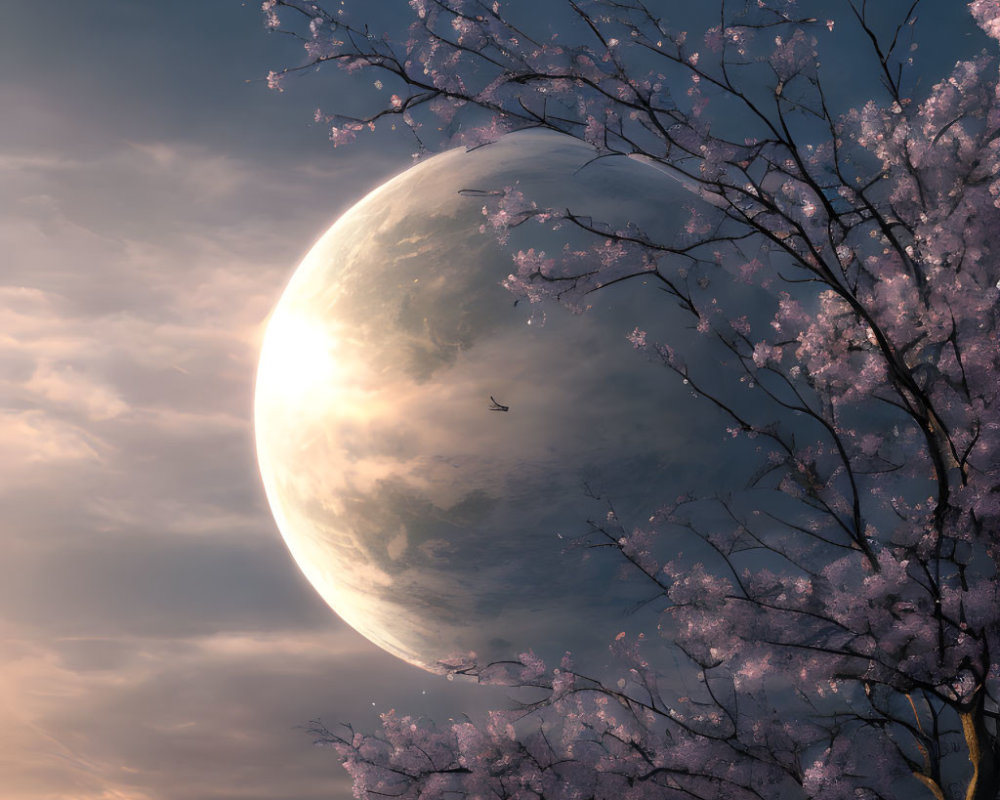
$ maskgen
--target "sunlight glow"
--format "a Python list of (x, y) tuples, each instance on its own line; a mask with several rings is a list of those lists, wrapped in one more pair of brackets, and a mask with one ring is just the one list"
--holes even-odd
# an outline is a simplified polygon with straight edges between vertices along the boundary
[(307, 403), (319, 391), (326, 397), (335, 386), (340, 372), (336, 358), (337, 342), (323, 321), (307, 316), (279, 312), (271, 319), (266, 331), (262, 349), (258, 383), (265, 382), (269, 391), (282, 394), (286, 399), (297, 399)]

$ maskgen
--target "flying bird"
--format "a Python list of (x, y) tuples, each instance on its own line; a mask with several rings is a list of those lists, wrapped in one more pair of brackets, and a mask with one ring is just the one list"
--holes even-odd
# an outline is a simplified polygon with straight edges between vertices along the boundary
[(494, 411), (509, 412), (509, 406), (502, 404), (495, 400), (494, 396), (490, 396), (491, 405), (489, 410)]

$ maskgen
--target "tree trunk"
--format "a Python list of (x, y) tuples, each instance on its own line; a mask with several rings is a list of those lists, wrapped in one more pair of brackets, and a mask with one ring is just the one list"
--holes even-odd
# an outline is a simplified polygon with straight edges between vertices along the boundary
[(961, 714), (963, 730), (973, 771), (966, 791), (965, 800), (997, 800), (1000, 795), (1000, 740), (986, 729), (982, 692), (980, 692), (975, 705), (970, 711)]

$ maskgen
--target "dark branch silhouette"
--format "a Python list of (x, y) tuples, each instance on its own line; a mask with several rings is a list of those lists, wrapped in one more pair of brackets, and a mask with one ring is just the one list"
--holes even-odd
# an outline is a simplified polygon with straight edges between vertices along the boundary
[[(542, 693), (542, 698), (475, 722), (439, 726), (389, 714), (379, 735), (314, 728), (350, 769), (358, 797), (686, 800), (911, 800), (996, 800), (1000, 792), (1000, 346), (1000, 108), (996, 42), (925, 87), (911, 73), (919, 0), (880, 0), (878, 23), (867, 0), (846, 0), (829, 21), (800, 14), (792, 0), (719, 1), (716, 21), (703, 32), (678, 30), (667, 17), (676, 4), (623, 0), (567, 0), (557, 5), (576, 21), (559, 33), (517, 25), (493, 0), (413, 0), (410, 35), (396, 43), (308, 0), (265, 0), (269, 24), (304, 40), (307, 62), (270, 75), (271, 84), (330, 63), (390, 80), (396, 93), (370, 94), (374, 110), (364, 114), (320, 113), (336, 146), (387, 120), (413, 135), (420, 150), (450, 144), (483, 145), (514, 129), (543, 128), (587, 141), (598, 156), (632, 157), (681, 178), (692, 191), (691, 215), (676, 238), (664, 241), (631, 227), (620, 230), (566, 209), (541, 208), (515, 190), (471, 196), (500, 234), (530, 222), (555, 225), (592, 237), (589, 249), (570, 249), (554, 260), (518, 251), (505, 286), (514, 296), (586, 310), (588, 295), (633, 279), (654, 284), (725, 357), (718, 363), (691, 362), (676, 342), (657, 342), (638, 319), (629, 340), (657, 367), (669, 370), (728, 420), (728, 435), (758, 452), (759, 463), (744, 495), (667, 498), (643, 525), (626, 526), (610, 504), (585, 541), (614, 555), (662, 601), (657, 627), (682, 665), (656, 662), (644, 638), (621, 635), (611, 644), (621, 676), (611, 681), (566, 661), (554, 670), (529, 653), (499, 664), (450, 663), (453, 673)], [(842, 76), (819, 56), (836, 30), (863, 43), (850, 56), (871, 66), (870, 99), (855, 108), (836, 108), (828, 85)], [(967, 6), (987, 37), (1000, 40), (1000, 3), (976, 0)], [(766, 319), (746, 307), (750, 294), (772, 302)], [(694, 539), (698, 557), (662, 554)], [(702, 502), (715, 510), (709, 522), (694, 513)]]

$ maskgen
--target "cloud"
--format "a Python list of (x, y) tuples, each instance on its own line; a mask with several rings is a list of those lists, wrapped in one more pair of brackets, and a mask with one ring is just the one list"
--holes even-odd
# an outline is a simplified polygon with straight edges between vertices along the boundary
[[(87, 800), (101, 798), (187, 800), (193, 798), (319, 799), (347, 795), (349, 783), (331, 751), (309, 747), (309, 736), (299, 727), (320, 716), (332, 727), (349, 718), (363, 727), (375, 727), (377, 714), (396, 707), (454, 717), (466, 709), (474, 713), (497, 701), (499, 696), (472, 685), (456, 686), (387, 658), (351, 631), (286, 631), (269, 634), (226, 634), (176, 639), (58, 637), (47, 646), (16, 639), (17, 631), (6, 625), (2, 639), (8, 644), (0, 700), (0, 765), (13, 780), (4, 787), (14, 795)], [(33, 787), (45, 785), (47, 794), (33, 794)]]
[[(253, 180), (250, 165), (236, 165), (207, 153), (183, 153), (177, 148), (154, 146), (115, 154), (104, 161), (88, 162), (38, 154), (0, 159), (0, 193), (14, 211), (0, 222), (3, 236), (12, 242), (10, 268), (0, 289), (0, 312), (4, 317), (0, 393), (4, 398), (0, 429), (16, 448), (6, 470), (43, 483), (39, 467), (76, 459), (109, 473), (138, 455), (155, 453), (157, 440), (200, 437), (207, 440), (248, 438), (251, 386), (259, 332), (289, 264), (280, 258), (279, 232), (242, 242), (236, 231), (247, 223), (240, 217), (214, 231), (183, 214), (182, 187), (196, 176), (212, 175), (224, 194), (235, 192)], [(187, 224), (185, 237), (166, 237), (161, 225), (142, 214), (131, 214), (131, 224), (147, 226), (131, 235), (114, 225), (113, 192), (91, 191), (86, 202), (74, 195), (109, 173), (117, 173), (109, 183), (130, 186), (133, 191), (172, 205), (168, 217)], [(116, 493), (127, 497), (126, 486), (142, 477), (134, 474)]]
[(316, 710), (310, 706), (324, 691), (318, 676), (336, 668), (352, 648), (339, 640), (345, 635), (320, 637), (311, 632), (308, 636), (252, 639), (228, 636), (181, 641), (62, 638), (45, 648), (29, 643), (5, 663), (0, 730), (3, 738), (5, 789), (9, 796), (38, 796), (80, 799), (119, 798), (130, 800), (233, 797), (296, 798), (329, 797), (331, 789), (346, 788), (346, 778), (330, 755), (310, 750), (308, 737), (293, 728), (306, 722)]
[[(0, 285), (0, 435), (6, 456), (0, 464), (0, 495), (6, 508), (0, 565), (0, 747), (5, 796), (54, 800), (170, 800), (184, 798), (316, 798), (348, 793), (346, 777), (329, 753), (311, 750), (307, 735), (293, 729), (320, 712), (332, 685), (359, 680), (361, 694), (375, 696), (387, 669), (396, 685), (407, 684), (404, 670), (339, 622), (305, 583), (286, 553), (261, 494), (252, 443), (252, 383), (262, 327), (298, 256), (329, 220), (324, 175), (259, 165), (187, 143), (136, 142), (97, 154), (21, 150), (0, 156), (0, 202), (11, 211), (0, 220), (0, 237), (10, 244)], [(345, 716), (358, 718), (360, 698)]]
[(0, 287), (0, 442), (0, 500), (5, 508), (0, 575), (0, 767), (6, 795), (21, 800), (177, 800), (195, 797), (292, 800), (349, 796), (348, 779), (329, 752), (313, 749), (298, 726), (317, 716), (371, 730), (389, 707), (439, 717), (501, 702), (470, 687), (457, 687), (386, 656), (340, 622), (300, 575), (279, 537), (260, 488), (252, 435), (252, 384), (264, 323), (296, 263), (337, 214), (399, 167), (400, 159), (361, 150), (344, 163), (274, 152), (256, 161), (222, 143), (144, 137), (79, 117), (42, 93), (0, 84), (0, 103), (19, 109), (16, 129), (0, 138), (0, 238), (6, 243)]
[[(261, 494), (251, 433), (252, 385), (263, 324), (297, 261), (337, 214), (399, 167), (398, 153), (355, 150), (350, 159), (329, 160), (326, 136), (297, 122), (311, 118), (312, 98), (273, 95), (244, 81), (267, 71), (246, 52), (273, 59), (276, 41), (264, 42), (257, 11), (205, 10), (194, 27), (188, 14), (161, 9), (55, 3), (33, 11), (32, 23), (10, 29), (45, 30), (47, 56), (33, 70), (0, 80), (0, 105), (15, 110), (0, 135), (0, 238), (5, 244), (0, 289), (0, 500), (4, 507), (0, 567), (0, 764), (5, 796), (19, 800), (163, 800), (230, 797), (299, 800), (349, 796), (348, 779), (328, 752), (315, 750), (297, 726), (325, 711), (372, 728), (389, 683), (400, 704), (427, 675), (390, 660), (339, 622), (301, 577), (284, 548)], [(29, 35), (11, 43), (15, 59), (37, 49)]]
[(66, 408), (78, 412), (91, 421), (100, 421), (118, 417), (130, 408), (110, 387), (91, 382), (86, 375), (79, 372), (71, 365), (59, 367), (51, 363), (42, 362), (38, 366), (29, 381), (24, 384), (24, 389), (57, 408)]

